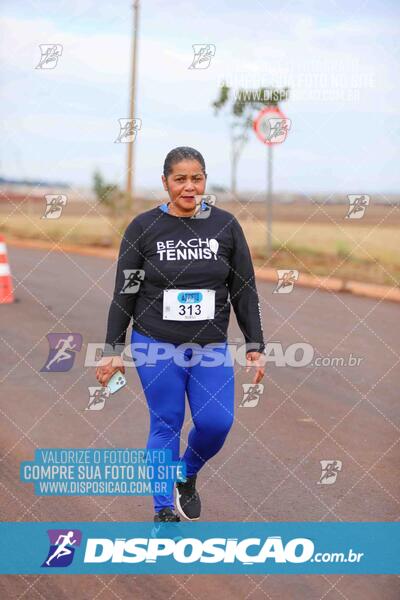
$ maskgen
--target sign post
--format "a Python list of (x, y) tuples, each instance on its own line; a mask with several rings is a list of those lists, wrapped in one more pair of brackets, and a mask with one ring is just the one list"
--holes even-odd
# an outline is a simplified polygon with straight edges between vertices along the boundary
[(253, 127), (257, 136), (261, 142), (267, 145), (267, 195), (266, 199), (267, 215), (267, 253), (270, 257), (272, 253), (272, 235), (273, 201), (273, 150), (272, 146), (284, 142), (291, 125), (291, 121), (287, 119), (280, 109), (276, 106), (268, 106), (259, 113), (253, 123)]
[(267, 255), (270, 256), (272, 255), (272, 224), (273, 212), (272, 208), (273, 204), (272, 176), (273, 162), (273, 153), (272, 144), (267, 144), (267, 186), (266, 209), (267, 231)]

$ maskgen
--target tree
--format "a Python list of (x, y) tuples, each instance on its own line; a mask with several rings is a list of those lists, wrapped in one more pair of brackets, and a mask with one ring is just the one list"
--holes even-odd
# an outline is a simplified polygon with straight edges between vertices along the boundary
[(110, 216), (115, 217), (118, 212), (126, 213), (125, 212), (128, 206), (127, 195), (115, 184), (106, 184), (100, 172), (96, 170), (93, 175), (93, 190), (96, 195), (98, 201), (109, 210)]
[(260, 110), (267, 106), (278, 106), (278, 102), (287, 100), (289, 96), (289, 88), (278, 89), (274, 88), (261, 88), (253, 90), (240, 88), (235, 94), (234, 98), (231, 97), (231, 88), (224, 83), (220, 88), (218, 99), (212, 103), (216, 116), (222, 108), (230, 102), (231, 104), (230, 109), (231, 119), (230, 123), (231, 141), (231, 193), (236, 196), (237, 192), (237, 173), (238, 161), (249, 138), (248, 131), (253, 127), (254, 113), (256, 109)]

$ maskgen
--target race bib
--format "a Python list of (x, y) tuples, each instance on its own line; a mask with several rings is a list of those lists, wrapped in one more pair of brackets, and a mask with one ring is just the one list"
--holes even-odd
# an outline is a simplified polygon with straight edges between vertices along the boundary
[(186, 290), (180, 289), (168, 289), (163, 292), (163, 320), (190, 321), (198, 321), (202, 320), (213, 319), (215, 314), (215, 290), (203, 289)]

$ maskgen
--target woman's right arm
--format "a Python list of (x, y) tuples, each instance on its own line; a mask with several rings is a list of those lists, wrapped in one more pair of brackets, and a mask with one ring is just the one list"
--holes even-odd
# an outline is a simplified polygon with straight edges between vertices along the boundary
[(125, 345), (126, 332), (132, 316), (138, 292), (123, 291), (130, 271), (143, 268), (144, 259), (140, 242), (143, 232), (139, 222), (135, 218), (128, 226), (121, 241), (118, 259), (113, 297), (109, 308), (105, 346), (102, 359), (96, 371), (96, 376), (101, 385), (107, 385), (110, 378), (117, 370), (125, 371), (121, 357), (121, 353)]

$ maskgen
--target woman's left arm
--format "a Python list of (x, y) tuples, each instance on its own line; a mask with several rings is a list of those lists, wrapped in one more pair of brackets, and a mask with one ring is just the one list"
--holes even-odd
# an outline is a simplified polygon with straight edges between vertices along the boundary
[(244, 336), (246, 344), (247, 372), (251, 366), (258, 368), (254, 376), (253, 383), (258, 383), (264, 375), (265, 358), (263, 352), (265, 348), (260, 307), (253, 266), (249, 248), (243, 230), (234, 216), (231, 224), (232, 240), (232, 247), (230, 263), (230, 272), (228, 278), (228, 286), (231, 303), (234, 309), (239, 326)]

